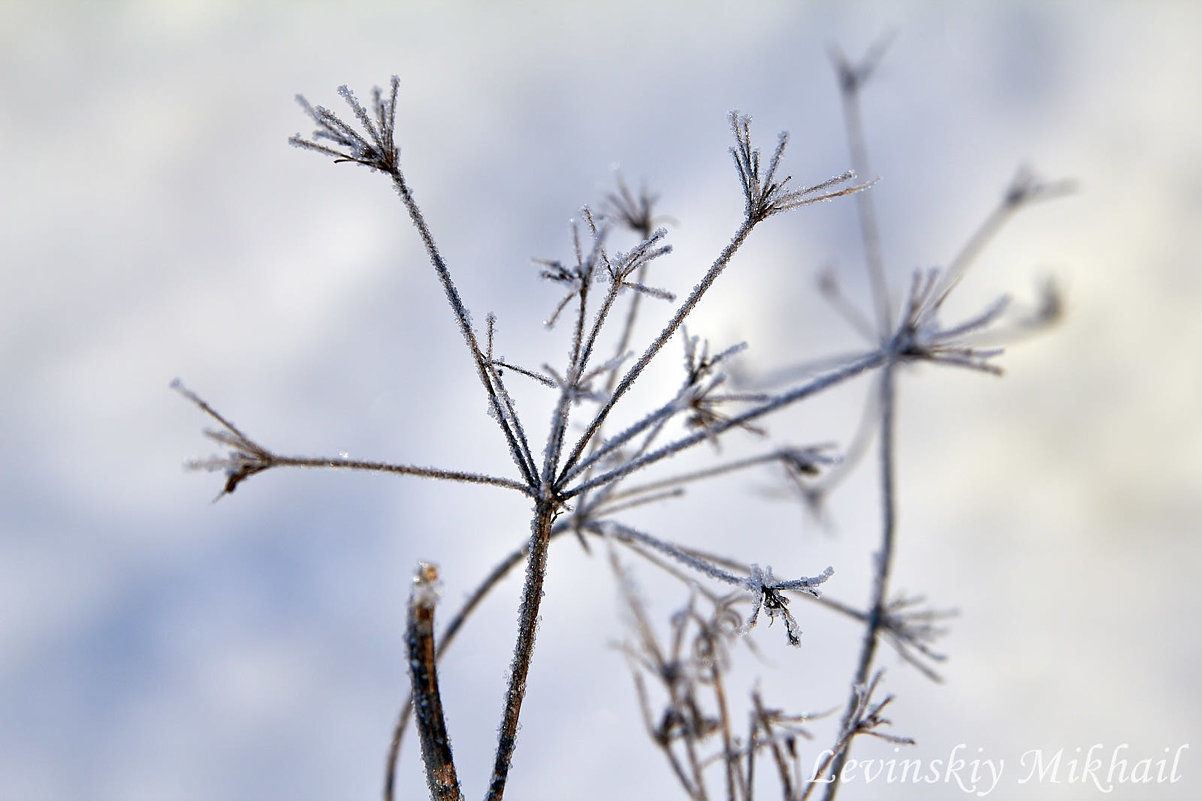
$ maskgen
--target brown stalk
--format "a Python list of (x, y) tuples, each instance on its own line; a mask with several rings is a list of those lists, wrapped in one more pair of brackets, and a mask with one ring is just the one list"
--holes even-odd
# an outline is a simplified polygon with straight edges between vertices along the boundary
[(444, 717), (437, 676), (434, 637), (434, 614), (437, 597), (438, 570), (434, 565), (422, 562), (416, 573), (410, 600), (407, 640), (416, 722), (427, 779), (432, 798), (436, 801), (460, 801), (463, 797), (459, 785)]

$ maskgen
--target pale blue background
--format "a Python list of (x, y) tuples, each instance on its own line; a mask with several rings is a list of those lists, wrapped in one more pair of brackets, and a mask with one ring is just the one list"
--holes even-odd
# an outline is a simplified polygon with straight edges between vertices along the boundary
[[(527, 534), (525, 503), (500, 491), (369, 476), (284, 473), (259, 477), (214, 506), (220, 478), (181, 472), (185, 457), (209, 454), (200, 414), (166, 387), (178, 375), (263, 442), (278, 449), (507, 472), (509, 463), (419, 243), (383, 180), (289, 148), (285, 138), (308, 128), (292, 94), (333, 105), (340, 82), (366, 90), (395, 72), (403, 78), (398, 127), (404, 166), (476, 318), (499, 313), (502, 353), (533, 366), (562, 359), (563, 340), (538, 329), (560, 294), (537, 283), (530, 257), (567, 257), (567, 219), (608, 190), (612, 164), (661, 190), (677, 250), (658, 283), (685, 292), (736, 227), (741, 204), (728, 154), (728, 110), (752, 112), (761, 143), (791, 129), (788, 169), (804, 182), (848, 166), (827, 45), (858, 53), (890, 29), (897, 38), (865, 102), (878, 204), (893, 281), (950, 257), (1020, 163), (1080, 180), (1079, 196), (1027, 212), (997, 241), (961, 290), (959, 314), (1053, 272), (1070, 290), (1068, 321), (1052, 335), (1013, 349), (1005, 380), (923, 368), (902, 382), (900, 550), (895, 585), (962, 611), (945, 641), (947, 684), (933, 687), (885, 650), (896, 731), (920, 739), (911, 757), (944, 759), (956, 744), (1014, 763), (1026, 750), (1129, 745), (1133, 754), (1158, 757), (1199, 734), (1198, 529), (1202, 176), (1197, 84), (1202, 7), (1188, 2), (804, 3), (430, 3), (18, 2), (0, 4), (0, 443), (0, 799), (377, 798), (391, 724), (406, 684), (400, 641), (408, 577), (419, 558), (440, 563), (450, 604)], [(556, 550), (510, 795), (515, 799), (675, 797), (674, 779), (645, 739), (623, 659), (609, 645), (625, 632), (605, 563), (566, 541)], [(812, 294), (815, 270), (834, 263), (860, 288), (860, 256), (850, 204), (830, 204), (768, 224), (693, 323), (717, 344), (749, 339), (754, 366), (831, 352), (853, 340)], [(849, 485), (831, 508), (836, 530), (826, 534), (771, 497), (771, 473), (732, 480), (728, 491), (629, 517), (659, 534), (739, 554), (793, 575), (835, 565), (832, 596), (862, 599), (875, 522), (871, 477)], [(486, 779), (512, 634), (517, 585), (509, 582), (484, 609), (444, 666), (448, 716), (468, 797), (480, 795)], [(800, 712), (841, 704), (858, 633), (809, 609), (803, 651), (785, 652), (780, 631), (757, 631), (767, 665), (743, 653), (746, 686), (761, 673), (770, 699)], [(847, 440), (859, 399), (853, 390), (792, 417), (799, 441)], [(851, 784), (841, 798), (963, 798), (958, 788)], [(1088, 786), (1018, 785), (1015, 765), (994, 797), (1100, 799)], [(1202, 793), (1201, 743), (1192, 744), (1182, 784), (1120, 793), (1180, 800)], [(684, 599), (680, 589), (648, 572), (640, 579), (661, 621)], [(425, 793), (411, 746), (401, 766), (403, 798)], [(661, 392), (674, 385), (677, 356), (667, 353)], [(737, 516), (734, 502), (751, 496), (755, 513)]]

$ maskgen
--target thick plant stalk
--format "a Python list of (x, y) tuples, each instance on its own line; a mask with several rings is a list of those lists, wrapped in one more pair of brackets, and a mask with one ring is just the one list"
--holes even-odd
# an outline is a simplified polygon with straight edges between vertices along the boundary
[(503, 795), (516, 741), (518, 721), (526, 689), (526, 681), (532, 656), (545, 577), (548, 547), (558, 502), (543, 498), (537, 502), (527, 562), (527, 571), (519, 615), (519, 628), (505, 701), (504, 711), (499, 733), (493, 773), (486, 798), (490, 801), (500, 801)]
[(463, 796), (459, 786), (440, 696), (436, 668), (434, 636), (434, 611), (437, 598), (437, 569), (433, 564), (421, 563), (416, 574), (410, 601), (407, 640), (416, 722), (427, 779), (432, 798), (436, 801), (461, 801)]

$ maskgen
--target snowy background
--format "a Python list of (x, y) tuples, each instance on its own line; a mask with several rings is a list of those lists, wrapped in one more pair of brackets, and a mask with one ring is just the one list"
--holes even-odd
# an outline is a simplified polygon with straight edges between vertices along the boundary
[[(201, 414), (167, 387), (178, 376), (270, 448), (507, 473), (511, 469), (421, 246), (384, 180), (287, 147), (287, 136), (310, 130), (292, 95), (334, 106), (339, 83), (360, 89), (402, 76), (398, 131), (404, 167), (476, 319), (498, 312), (502, 353), (533, 365), (561, 360), (564, 339), (539, 327), (561, 294), (538, 282), (530, 257), (567, 258), (569, 218), (610, 189), (612, 166), (660, 191), (676, 251), (656, 282), (686, 292), (734, 230), (743, 206), (727, 151), (729, 109), (751, 113), (761, 146), (791, 130), (787, 167), (800, 181), (820, 180), (849, 166), (827, 46), (858, 55), (889, 30), (896, 38), (864, 102), (886, 256), (898, 287), (915, 267), (944, 263), (990, 209), (1018, 164), (1080, 182), (1077, 196), (1027, 210), (1002, 233), (962, 287), (954, 310), (967, 315), (1004, 290), (1028, 299), (1038, 278), (1055, 274), (1069, 291), (1068, 317), (1057, 330), (1008, 352), (1004, 380), (924, 367), (902, 380), (900, 547), (894, 585), (961, 611), (941, 645), (951, 656), (936, 687), (883, 649), (896, 732), (920, 740), (907, 757), (944, 760), (955, 746), (1008, 764), (997, 798), (1101, 799), (1089, 785), (1018, 785), (1023, 752), (1127, 745), (1134, 760), (1186, 744), (1182, 783), (1117, 791), (1150, 799), (1195, 799), (1202, 790), (1199, 542), (1202, 146), (1197, 90), (1202, 5), (1184, 2), (808, 3), (427, 3), (37, 2), (0, 3), (0, 371), (0, 799), (378, 798), (391, 724), (407, 683), (400, 641), (409, 576), (419, 558), (440, 563), (450, 606), (527, 534), (526, 502), (503, 491), (384, 477), (277, 471), (256, 478), (214, 506), (221, 478), (179, 469), (186, 457), (210, 454)], [(566, 539), (556, 547), (510, 795), (523, 799), (676, 797), (671, 772), (647, 743), (618, 641), (625, 628), (607, 566)], [(718, 345), (748, 339), (752, 367), (833, 352), (855, 340), (812, 290), (817, 270), (834, 265), (854, 293), (864, 286), (852, 203), (833, 203), (772, 220), (758, 233), (692, 327)], [(662, 535), (741, 555), (792, 576), (835, 565), (831, 596), (862, 604), (875, 536), (875, 494), (868, 474), (835, 497), (827, 530), (773, 495), (777, 477), (765, 470), (688, 501), (628, 518)], [(466, 793), (475, 797), (485, 784), (512, 637), (518, 582), (501, 586), (447, 658), (442, 683)], [(816, 609), (803, 609), (804, 648), (787, 652), (780, 630), (757, 630), (765, 662), (744, 653), (749, 680), (762, 672), (770, 700), (801, 712), (841, 705), (859, 634)], [(792, 440), (847, 442), (863, 385), (795, 414)], [(916, 788), (852, 782), (841, 798), (964, 798), (954, 783)], [(639, 578), (661, 621), (685, 598), (681, 589), (644, 572)], [(425, 793), (412, 740), (401, 763), (401, 798)], [(856, 756), (890, 755), (889, 747), (863, 745)], [(670, 346), (663, 386), (678, 380)]]

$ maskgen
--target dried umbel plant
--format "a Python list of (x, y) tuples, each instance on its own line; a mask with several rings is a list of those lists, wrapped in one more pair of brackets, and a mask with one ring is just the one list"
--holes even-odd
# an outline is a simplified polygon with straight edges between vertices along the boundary
[[(821, 773), (836, 778), (853, 740), (862, 734), (906, 741), (885, 733), (874, 650), (882, 638), (929, 674), (941, 614), (887, 595), (895, 539), (893, 426), (896, 369), (907, 362), (926, 362), (996, 372), (997, 349), (981, 349), (975, 339), (997, 328), (1006, 304), (999, 301), (959, 324), (942, 324), (941, 308), (979, 248), (1013, 209), (1059, 190), (1021, 176), (1007, 192), (1002, 206), (946, 270), (917, 273), (900, 307), (889, 296), (868, 184), (855, 177), (868, 174), (857, 108), (858, 91), (879, 57), (877, 50), (858, 65), (837, 57), (856, 169), (803, 187), (783, 172), (788, 135), (781, 134), (768, 159), (753, 145), (750, 118), (732, 112), (733, 161), (745, 204), (729, 241), (681, 301), (648, 281), (653, 264), (671, 252), (651, 194), (633, 192), (622, 182), (597, 212), (586, 208), (572, 228), (569, 260), (536, 260), (543, 278), (559, 285), (565, 294), (546, 320), (549, 328), (566, 320), (571, 345), (565, 362), (532, 367), (495, 357), (496, 316), (488, 314), (484, 331), (478, 331), (404, 173), (396, 139), (397, 77), (366, 106), (345, 86), (339, 90), (350, 116), (298, 99), (317, 129), (309, 138), (293, 136), (293, 145), (381, 174), (392, 184), (426, 249), (513, 470), (506, 476), (406, 464), (284, 455), (259, 443), (181, 384), (174, 385), (217, 424), (206, 434), (228, 452), (189, 465), (225, 474), (221, 498), (258, 473), (281, 467), (316, 467), (385, 472), (499, 487), (526, 496), (531, 503), (530, 534), (479, 586), (436, 637), (437, 568), (421, 565), (414, 580), (407, 636), (413, 694), (400, 715), (389, 754), (384, 796), (391, 799), (401, 739), (413, 712), (431, 797), (450, 800), (462, 797), (441, 703), (436, 663), (483, 597), (510, 571), (526, 565), (515, 640), (487, 799), (501, 799), (506, 786), (532, 657), (551, 543), (565, 534), (606, 547), (635, 627), (635, 638), (625, 646), (651, 737), (691, 798), (710, 798), (706, 775), (720, 772), (728, 799), (751, 798), (760, 786), (754, 772), (756, 754), (770, 754), (784, 798), (807, 797), (818, 785), (800, 772), (799, 738), (807, 737), (806, 717), (765, 705), (758, 690), (750, 693), (750, 727), (745, 737), (733, 714), (725, 677), (737, 646), (761, 619), (779, 623), (789, 644), (801, 645), (801, 628), (791, 602), (801, 598), (836, 610), (864, 629), (864, 642), (839, 731)], [(828, 277), (821, 290), (867, 337), (863, 351), (802, 370), (783, 368), (789, 378), (749, 388), (728, 371), (744, 344), (714, 349), (684, 326), (701, 299), (711, 294), (754, 229), (786, 212), (851, 194), (857, 198), (874, 293), (871, 323)], [(765, 566), (713, 554), (640, 530), (621, 519), (628, 509), (677, 497), (691, 485), (774, 464), (812, 504), (829, 492), (875, 438), (879, 448), (883, 509), (872, 596), (866, 608), (831, 601), (820, 594), (833, 568), (814, 565), (812, 575), (779, 579)], [(804, 445), (771, 438), (767, 417), (866, 373), (874, 375), (877, 387), (866, 425), (842, 457), (829, 445)], [(688, 586), (690, 601), (670, 622), (670, 644), (660, 643), (618, 552), (630, 554)], [(684, 354), (684, 372), (678, 389), (618, 431), (607, 430), (611, 415), (675, 339)], [(712, 465), (644, 480), (642, 472), (707, 443), (716, 444), (733, 430), (766, 442), (757, 455), (725, 460), (720, 448), (704, 448)], [(507, 381), (507, 375), (555, 398), (539, 450)], [(644, 299), (667, 309), (662, 330), (642, 346), (634, 343), (637, 318), (658, 312), (643, 306)], [(652, 706), (647, 680), (660, 688), (666, 701), (658, 714)], [(617, 236), (634, 237), (627, 251), (610, 247)], [(828, 799), (838, 791), (838, 780), (824, 782)]]

